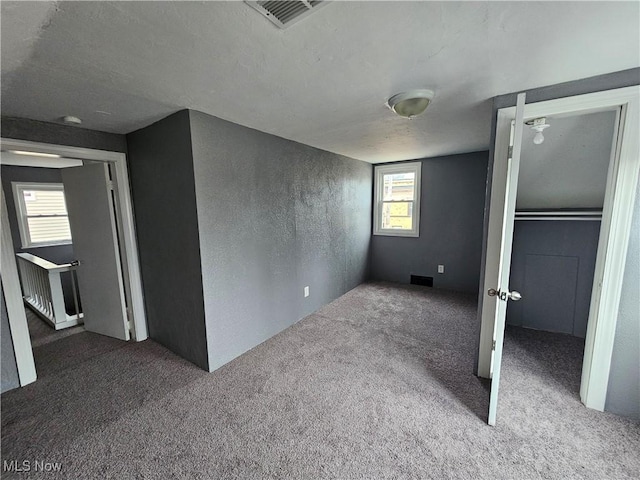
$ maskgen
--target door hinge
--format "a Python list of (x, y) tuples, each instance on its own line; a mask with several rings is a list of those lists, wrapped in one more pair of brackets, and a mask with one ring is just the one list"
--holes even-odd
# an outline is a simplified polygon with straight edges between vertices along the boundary
[(513, 158), (513, 146), (509, 146), (508, 153), (508, 158)]
[(131, 310), (128, 306), (126, 309), (127, 320), (126, 318), (126, 327), (130, 334), (130, 337), (133, 337), (134, 332), (132, 326), (131, 318), (132, 316)]
[(114, 184), (112, 180), (108, 180), (107, 182), (107, 186), (110, 191), (114, 191)]
[(492, 345), (492, 351), (495, 351), (496, 347), (496, 340), (493, 340)]
[(507, 292), (503, 292), (492, 288), (488, 290), (488, 295), (491, 296), (495, 296), (499, 299), (503, 301), (506, 301), (507, 297)]

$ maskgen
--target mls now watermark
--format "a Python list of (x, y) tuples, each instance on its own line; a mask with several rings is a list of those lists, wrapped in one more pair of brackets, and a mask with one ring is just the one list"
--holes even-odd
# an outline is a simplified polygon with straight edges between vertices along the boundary
[(15, 460), (4, 460), (2, 466), (2, 471), (5, 472), (60, 472), (62, 468), (62, 462), (50, 462), (42, 460), (25, 460), (21, 461)]

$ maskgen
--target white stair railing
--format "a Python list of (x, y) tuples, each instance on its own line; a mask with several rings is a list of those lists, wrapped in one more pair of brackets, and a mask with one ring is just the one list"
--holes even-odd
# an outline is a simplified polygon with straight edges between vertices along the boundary
[[(36, 313), (49, 323), (57, 330), (70, 327), (82, 323), (83, 314), (79, 312), (78, 290), (75, 271), (77, 267), (71, 264), (58, 265), (34, 255), (26, 253), (17, 253), (17, 257), (24, 302)], [(61, 277), (62, 272), (70, 272), (76, 314), (71, 316), (66, 313)]]

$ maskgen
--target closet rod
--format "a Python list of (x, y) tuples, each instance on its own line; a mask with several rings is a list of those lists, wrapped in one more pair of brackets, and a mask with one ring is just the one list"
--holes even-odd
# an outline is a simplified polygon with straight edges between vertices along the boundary
[(515, 220), (539, 221), (543, 220), (548, 221), (601, 221), (602, 215), (602, 210), (556, 210), (524, 211), (515, 211)]
[(550, 221), (601, 221), (601, 216), (520, 216), (516, 215), (515, 220), (518, 221), (543, 221), (541, 220)]
[(515, 211), (516, 215), (537, 216), (602, 216), (602, 210), (551, 210), (529, 211), (523, 210), (525, 211)]

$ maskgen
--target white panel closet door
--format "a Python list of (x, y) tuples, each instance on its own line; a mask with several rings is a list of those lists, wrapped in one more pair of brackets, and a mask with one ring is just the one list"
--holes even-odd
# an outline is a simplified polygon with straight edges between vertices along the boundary
[(498, 302), (495, 315), (494, 338), (494, 347), (492, 353), (493, 372), (492, 376), (488, 423), (494, 426), (496, 422), (498, 399), (507, 305), (507, 300), (516, 300), (520, 299), (520, 293), (509, 291), (509, 283), (514, 225), (518, 179), (523, 128), (523, 119), (525, 99), (525, 93), (520, 93), (517, 100), (515, 122), (512, 129), (511, 150), (508, 166), (504, 208), (503, 225), (499, 264), (499, 276), (498, 285), (485, 293), (489, 297), (484, 301), (494, 301)]

